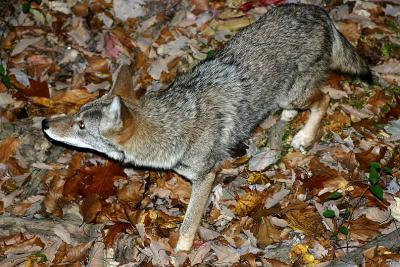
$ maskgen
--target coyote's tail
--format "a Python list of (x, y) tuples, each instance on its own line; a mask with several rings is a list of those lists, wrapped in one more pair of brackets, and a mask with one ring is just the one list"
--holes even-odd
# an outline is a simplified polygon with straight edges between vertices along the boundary
[(359, 55), (357, 51), (345, 38), (336, 28), (332, 22), (333, 43), (332, 54), (331, 69), (339, 71), (345, 73), (358, 76), (364, 80), (368, 82), (372, 82), (372, 75), (370, 70), (365, 60)]

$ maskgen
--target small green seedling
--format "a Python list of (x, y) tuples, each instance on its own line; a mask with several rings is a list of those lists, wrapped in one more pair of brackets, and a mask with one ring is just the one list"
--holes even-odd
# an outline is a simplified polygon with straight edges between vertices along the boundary
[(327, 218), (334, 218), (335, 216), (335, 212), (332, 210), (328, 209), (323, 212), (323, 216)]
[(327, 201), (331, 200), (335, 200), (339, 199), (343, 196), (342, 193), (341, 193), (337, 191), (333, 192), (330, 194), (326, 200)]
[(42, 2), (42, 0), (29, 0), (25, 2), (24, 2), (22, 6), (22, 9), (23, 13), (27, 13), (29, 12), (31, 8), (31, 4), (32, 2), (36, 2), (39, 6)]
[(386, 174), (391, 174), (391, 169), (388, 167), (384, 167), (383, 170), (378, 162), (371, 162), (370, 164), (369, 177), (370, 186), (370, 190), (378, 199), (383, 200), (383, 191), (382, 187), (378, 184), (380, 176), (381, 176), (381, 171)]
[(6, 74), (5, 69), (1, 64), (0, 67), (0, 77), (3, 84), (8, 88), (12, 87), (11, 86), (11, 82), (10, 77)]
[(338, 227), (338, 229), (340, 233), (347, 235), (349, 231), (348, 228), (342, 225)]

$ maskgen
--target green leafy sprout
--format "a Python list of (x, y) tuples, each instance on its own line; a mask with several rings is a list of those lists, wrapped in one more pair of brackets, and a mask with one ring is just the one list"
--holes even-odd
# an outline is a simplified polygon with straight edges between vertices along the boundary
[(0, 64), (0, 78), (3, 84), (8, 88), (12, 87), (11, 86), (11, 82), (10, 77), (6, 74), (5, 69), (2, 64), (1, 66)]
[(42, 0), (29, 0), (25, 2), (24, 2), (22, 6), (22, 9), (23, 13), (27, 13), (29, 12), (31, 8), (31, 4), (32, 2), (36, 2), (39, 6), (42, 2)]

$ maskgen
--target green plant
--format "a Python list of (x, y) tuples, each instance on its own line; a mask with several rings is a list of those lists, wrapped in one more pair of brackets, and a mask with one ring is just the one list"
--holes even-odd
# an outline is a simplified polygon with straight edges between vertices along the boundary
[(10, 77), (6, 74), (5, 69), (1, 64), (0, 67), (0, 76), (1, 80), (6, 87), (9, 88), (11, 87), (11, 84)]
[(29, 0), (25, 2), (24, 2), (22, 6), (22, 10), (24, 13), (28, 13), (30, 11), (31, 7), (31, 3), (34, 2), (35, 2), (39, 5), (41, 4), (42, 0)]
[(370, 165), (369, 174), (370, 190), (378, 199), (382, 200), (383, 198), (383, 190), (382, 188), (379, 184), (379, 178), (384, 174), (391, 174), (392, 172), (391, 168), (387, 167), (385, 167), (381, 168), (381, 165), (377, 162), (371, 162)]

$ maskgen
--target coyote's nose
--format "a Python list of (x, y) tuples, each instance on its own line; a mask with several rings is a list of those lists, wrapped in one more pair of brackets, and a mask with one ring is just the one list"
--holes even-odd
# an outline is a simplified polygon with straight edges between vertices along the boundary
[(49, 121), (46, 119), (45, 118), (42, 122), (42, 129), (45, 130), (49, 129)]

